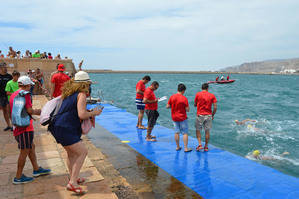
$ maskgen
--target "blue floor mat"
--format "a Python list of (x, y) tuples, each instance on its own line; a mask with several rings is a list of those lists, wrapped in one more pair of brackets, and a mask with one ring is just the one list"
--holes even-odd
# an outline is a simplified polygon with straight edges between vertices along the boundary
[[(260, 164), (234, 154), (209, 145), (209, 152), (198, 152), (194, 149), (198, 144), (196, 139), (189, 136), (189, 147), (193, 148), (193, 152), (185, 153), (182, 148), (180, 152), (175, 150), (176, 146), (174, 139), (174, 131), (159, 125), (156, 125), (152, 133), (153, 135), (157, 136), (157, 142), (149, 142), (145, 141), (146, 130), (140, 130), (136, 128), (137, 116), (118, 108), (108, 104), (104, 104), (105, 107), (101, 115), (96, 118), (96, 122), (116, 136), (121, 140), (129, 141), (128, 145), (174, 177), (196, 192), (204, 198), (242, 198), (251, 199), (264, 198), (278, 199), (287, 198), (299, 198), (299, 179), (295, 177), (284, 174), (272, 168)], [(96, 105), (87, 105), (91, 108)], [(181, 137), (181, 146), (183, 146)]]

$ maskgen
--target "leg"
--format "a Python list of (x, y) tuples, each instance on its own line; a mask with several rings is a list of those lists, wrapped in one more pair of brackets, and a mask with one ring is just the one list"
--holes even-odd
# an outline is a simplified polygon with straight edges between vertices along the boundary
[(196, 135), (199, 145), (201, 145), (201, 135), (200, 130), (196, 130)]
[(142, 127), (142, 122), (144, 114), (144, 110), (141, 110), (140, 108), (138, 116), (138, 120), (137, 127), (139, 127), (137, 128)]
[(21, 178), (23, 171), (23, 169), (25, 165), (27, 156), (28, 156), (30, 149), (20, 149), (20, 153), (19, 155), (17, 169), (16, 178), (19, 178), (17, 179)]
[(176, 150), (180, 150), (181, 148), (179, 144), (180, 136), (179, 132), (177, 132), (176, 134), (175, 132), (175, 136), (176, 146), (177, 144)]
[(10, 120), (10, 109), (8, 104), (4, 107), (3, 108), (3, 114), (8, 127), (11, 127)]
[(72, 152), (72, 151), (67, 148), (65, 148), (66, 151), (68, 156), (67, 160), (67, 164), (70, 176), (71, 176), (72, 172), (72, 169), (77, 158), (78, 158), (77, 154), (73, 153)]
[(184, 146), (184, 150), (187, 151), (188, 149), (188, 135), (186, 132), (183, 136)]
[(29, 150), (29, 154), (28, 155), (32, 165), (34, 171), (37, 171), (39, 168), (37, 161), (35, 149), (35, 145), (36, 144), (32, 143), (32, 149), (27, 149)]
[(208, 148), (208, 144), (210, 136), (210, 130), (205, 130), (205, 144), (204, 148)]
[[(81, 169), (83, 165), (85, 159), (87, 155), (87, 150), (82, 142), (80, 142), (82, 141), (78, 142), (69, 146), (65, 146), (64, 148), (68, 151), (69, 149), (69, 153), (73, 154), (77, 157), (74, 157), (74, 162), (72, 166), (70, 175), (70, 179), (69, 183), (73, 185), (77, 185), (77, 180)], [(71, 160), (70, 163), (70, 167), (72, 163), (72, 161)]]

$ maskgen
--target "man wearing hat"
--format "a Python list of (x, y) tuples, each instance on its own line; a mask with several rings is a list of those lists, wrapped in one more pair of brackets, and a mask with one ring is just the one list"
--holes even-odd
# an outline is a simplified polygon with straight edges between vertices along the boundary
[(65, 68), (63, 64), (59, 64), (58, 67), (58, 73), (54, 74), (51, 79), (51, 97), (54, 98), (60, 96), (62, 91), (61, 90), (63, 86), (66, 81), (70, 80), (70, 77), (64, 73), (65, 69)]
[(11, 130), (12, 132), (12, 128), (10, 122), (9, 104), (7, 94), (5, 90), (7, 82), (11, 80), (12, 78), (12, 76), (11, 75), (7, 73), (7, 69), (6, 64), (5, 62), (0, 62), (0, 109), (2, 109), (3, 113), (7, 126), (4, 130), (5, 131)]

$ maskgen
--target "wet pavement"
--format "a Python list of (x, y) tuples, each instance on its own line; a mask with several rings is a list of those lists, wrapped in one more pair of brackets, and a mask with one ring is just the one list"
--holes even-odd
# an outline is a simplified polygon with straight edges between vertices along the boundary
[(195, 192), (186, 186), (181, 182), (156, 165), (139, 153), (137, 152), (126, 144), (122, 143), (118, 138), (105, 129), (99, 125), (97, 125), (96, 128), (91, 131), (88, 136), (94, 145), (101, 148), (102, 153), (106, 155), (109, 161), (113, 164), (114, 168), (118, 170), (123, 177), (127, 180), (137, 193), (140, 198), (175, 198), (179, 199), (190, 198), (203, 198)]

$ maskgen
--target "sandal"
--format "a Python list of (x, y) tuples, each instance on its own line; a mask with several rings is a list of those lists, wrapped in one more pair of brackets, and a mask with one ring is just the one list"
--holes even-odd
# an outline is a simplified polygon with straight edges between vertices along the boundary
[(152, 142), (156, 142), (157, 140), (153, 138), (149, 137), (151, 138), (146, 138), (146, 141)]
[(67, 190), (72, 191), (79, 195), (82, 195), (86, 193), (83, 191), (81, 187), (76, 187), (70, 183), (68, 183), (67, 188)]
[(208, 147), (204, 147), (204, 151), (207, 152), (209, 151)]
[(80, 176), (77, 180), (77, 183), (80, 184), (84, 183), (86, 180), (86, 179), (82, 177), (81, 179)]
[(201, 144), (197, 146), (196, 149), (198, 151), (202, 150), (203, 148)]
[(188, 148), (183, 151), (185, 152), (188, 153), (186, 152), (191, 152), (193, 150), (190, 148)]
[(181, 149), (181, 147), (177, 148), (176, 147), (176, 151), (180, 151)]
[(136, 128), (146, 130), (148, 128), (142, 125)]

